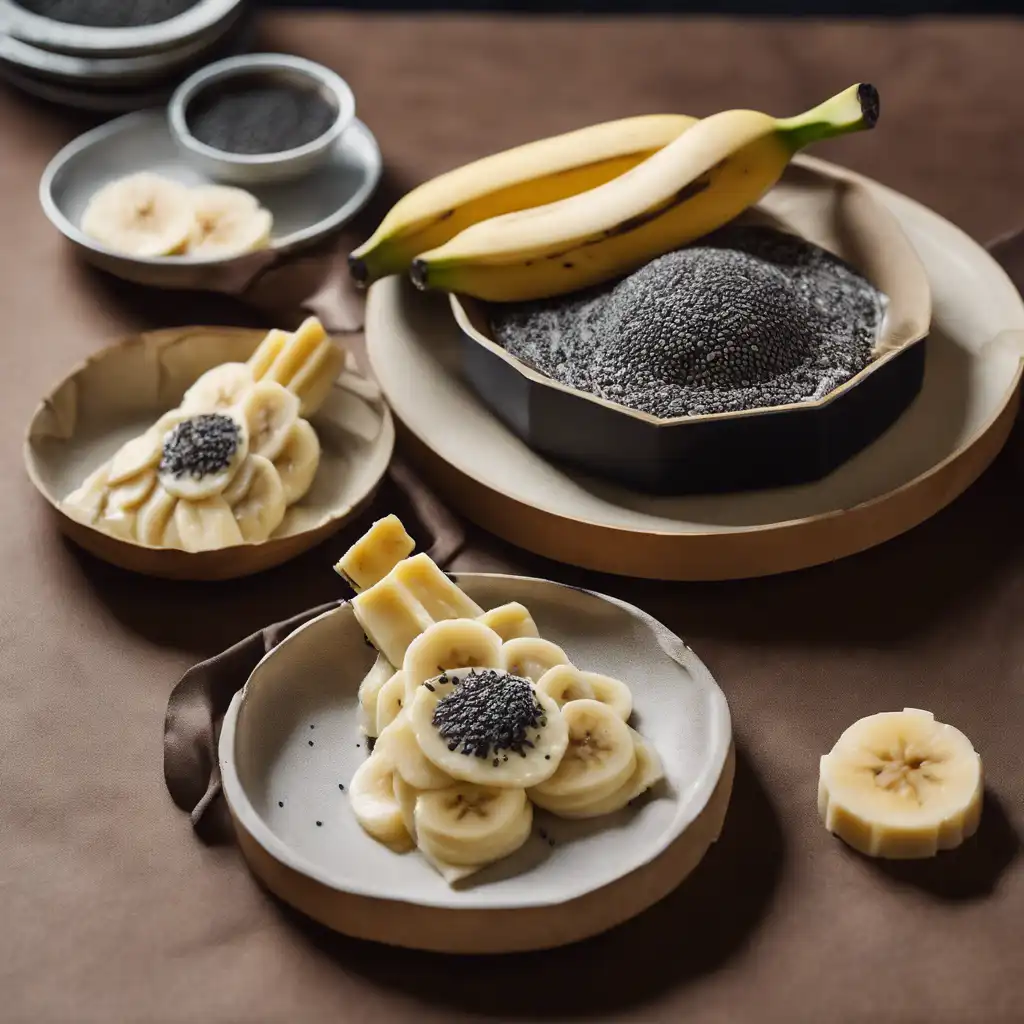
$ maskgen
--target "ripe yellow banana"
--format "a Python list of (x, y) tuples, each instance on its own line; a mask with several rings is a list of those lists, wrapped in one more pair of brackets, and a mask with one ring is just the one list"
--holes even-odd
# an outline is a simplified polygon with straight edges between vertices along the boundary
[(372, 236), (349, 256), (350, 271), (358, 282), (366, 285), (386, 275), (406, 271), (414, 256), (443, 244), (474, 223), (506, 213), (551, 203), (601, 185), (635, 166), (695, 124), (697, 119), (682, 115), (645, 115), (603, 123), (527, 144), (477, 160), (424, 183), (407, 194), (388, 213)]
[(757, 202), (777, 182), (795, 152), (815, 141), (873, 127), (879, 114), (879, 97), (873, 85), (857, 84), (800, 116), (781, 119), (750, 110), (729, 110), (704, 119), (643, 162), (618, 177), (584, 193), (540, 207), (497, 217), (475, 224), (441, 246), (421, 254), (412, 262), (411, 274), (417, 286), (467, 294), (489, 301), (520, 301), (567, 293), (613, 278), (717, 229)]

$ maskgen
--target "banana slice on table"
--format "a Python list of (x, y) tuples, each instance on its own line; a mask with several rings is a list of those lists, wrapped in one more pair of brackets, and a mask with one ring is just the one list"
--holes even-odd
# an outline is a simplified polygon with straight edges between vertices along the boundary
[(254, 379), (250, 368), (246, 363), (228, 362), (214, 367), (202, 374), (184, 394), (180, 407), (183, 411), (191, 413), (208, 412), (223, 412), (237, 404), (245, 393), (254, 385)]
[(469, 598), (433, 561), (425, 552), (400, 561), (389, 575), (411, 595), (422, 606), (433, 621), (455, 618), (475, 618), (483, 614), (483, 609)]
[(617, 679), (597, 673), (585, 671), (581, 673), (583, 679), (590, 687), (593, 692), (593, 698), (611, 707), (623, 721), (628, 721), (632, 713), (633, 707), (632, 693), (626, 684)]
[(411, 642), (407, 649), (403, 663), (403, 673), (406, 689), (406, 704), (412, 703), (417, 687), (445, 671), (463, 668), (501, 666), (501, 639), (494, 631), (474, 619), (447, 619), (433, 624)]
[(373, 752), (381, 752), (393, 764), (395, 773), (416, 789), (429, 790), (444, 788), (453, 784), (454, 780), (425, 757), (420, 749), (407, 714), (403, 709), (378, 736)]
[(274, 219), (269, 211), (262, 207), (253, 195), (239, 188), (220, 185), (194, 187), (190, 192), (193, 214), (193, 226), (186, 245), (188, 255), (204, 259), (226, 259), (263, 248), (269, 244)]
[(479, 616), (479, 621), (493, 629), (501, 638), (503, 642), (522, 637), (539, 637), (539, 631), (529, 611), (521, 604), (517, 602), (511, 602), (492, 609)]
[(505, 642), (502, 647), (502, 663), (505, 670), (515, 675), (528, 678), (536, 683), (547, 671), (556, 666), (571, 664), (564, 651), (554, 643), (543, 639), (530, 637), (521, 637)]
[(418, 846), (436, 860), (457, 866), (483, 866), (507, 856), (523, 845), (529, 836), (532, 825), (532, 808), (522, 789), (502, 789), (459, 782), (448, 788), (418, 794), (415, 802), (414, 821)]
[(195, 223), (190, 190), (179, 183), (149, 172), (141, 172), (107, 183), (90, 198), (82, 217), (81, 226), (83, 232), (113, 250), (131, 256), (147, 258), (171, 255), (185, 250)]
[(554, 700), (538, 692), (529, 680), (494, 669), (455, 669), (419, 686), (407, 711), (419, 746), (424, 755), (444, 772), (461, 781), (502, 788), (525, 788), (542, 782), (556, 773), (569, 739), (566, 723)]
[(981, 760), (967, 736), (952, 726), (936, 722), (931, 712), (906, 708), (901, 712), (880, 713), (858, 720), (843, 733), (830, 752), (821, 758), (818, 795), (819, 812), (827, 829), (859, 851), (869, 856), (893, 859), (923, 858), (960, 845), (978, 829), (983, 801), (983, 774)]
[(375, 718), (376, 736), (380, 736), (387, 727), (397, 718), (405, 703), (405, 696), (406, 690), (403, 673), (398, 671), (382, 686), (377, 696)]
[(270, 365), (262, 376), (265, 380), (275, 382), (285, 387), (289, 387), (293, 379), (317, 351), (327, 336), (322, 324), (316, 317), (308, 317), (293, 334), (287, 337)]
[(246, 487), (241, 493), (236, 493), (229, 499), (225, 491), (225, 497), (237, 522), (243, 541), (250, 543), (260, 543), (268, 539), (282, 522), (286, 511), (285, 492), (280, 478), (273, 464), (259, 455), (250, 455), (244, 468)]
[(378, 734), (376, 724), (377, 704), (380, 691), (385, 684), (396, 672), (395, 668), (379, 653), (373, 665), (360, 684), (358, 692), (360, 727), (364, 734), (375, 738)]
[(315, 430), (306, 419), (298, 419), (289, 430), (282, 449), (273, 462), (283, 488), (284, 499), (287, 505), (292, 505), (305, 496), (312, 484), (319, 466), (321, 454), (321, 446)]
[(362, 537), (354, 543), (333, 567), (356, 591), (368, 588), (383, 579), (401, 561), (410, 555), (415, 548), (415, 544), (396, 515), (391, 514), (379, 520), (376, 520)]
[(398, 852), (405, 852), (413, 848), (412, 839), (404, 824), (401, 809), (395, 795), (393, 766), (385, 757), (374, 752), (356, 771), (349, 784), (350, 805), (358, 823), (370, 836)]
[(243, 543), (243, 537), (230, 507), (220, 494), (199, 500), (179, 500), (174, 508), (173, 521), (185, 550), (193, 552), (217, 549)]
[(539, 806), (556, 813), (562, 808), (602, 799), (617, 791), (632, 775), (636, 767), (636, 753), (630, 729), (610, 707), (595, 700), (583, 699), (570, 702), (561, 709), (561, 714), (568, 731), (568, 746), (554, 775), (530, 789), (530, 798)]
[(250, 451), (273, 461), (278, 457), (285, 445), (292, 427), (298, 419), (299, 399), (281, 385), (270, 380), (260, 380), (243, 397), (237, 410), (248, 431)]
[[(139, 509), (136, 524), (136, 536), (141, 543), (156, 547), (167, 544), (166, 534), (179, 499), (167, 491), (162, 486), (158, 485), (143, 506)], [(180, 540), (176, 529), (175, 536)]]
[(582, 699), (594, 699), (594, 693), (589, 683), (583, 678), (583, 674), (573, 666), (567, 665), (556, 665), (543, 674), (536, 685), (539, 692), (545, 693), (553, 699), (560, 708), (570, 701)]
[(166, 435), (159, 467), (159, 481), (168, 492), (180, 498), (195, 501), (221, 496), (244, 463), (249, 452), (248, 428), (236, 416), (223, 413), (204, 413), (186, 417)]

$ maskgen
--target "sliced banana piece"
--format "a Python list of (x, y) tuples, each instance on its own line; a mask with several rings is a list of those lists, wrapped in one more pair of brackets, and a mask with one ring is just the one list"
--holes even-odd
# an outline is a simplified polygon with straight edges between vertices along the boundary
[(636, 765), (635, 747), (629, 727), (606, 705), (594, 700), (584, 699), (569, 702), (560, 711), (568, 730), (568, 746), (554, 775), (530, 789), (530, 798), (539, 806), (556, 813), (560, 807), (603, 799), (622, 787), (634, 772)]
[(263, 379), (288, 387), (294, 378), (318, 349), (327, 336), (322, 324), (316, 317), (308, 317), (293, 334), (287, 338), (271, 364), (263, 375)]
[(350, 805), (358, 823), (373, 838), (399, 852), (405, 852), (413, 848), (412, 839), (404, 824), (401, 809), (395, 796), (393, 765), (385, 757), (374, 752), (356, 771), (349, 784)]
[(418, 601), (434, 621), (455, 618), (476, 618), (484, 612), (440, 569), (425, 552), (400, 561), (389, 575)]
[(539, 637), (539, 631), (529, 611), (521, 604), (517, 602), (511, 602), (492, 609), (479, 616), (480, 621), (495, 631), (501, 638), (503, 642), (522, 637)]
[(459, 783), (448, 788), (418, 794), (415, 804), (414, 820), (418, 846), (440, 861), (457, 866), (478, 866), (494, 862), (516, 851), (528, 839), (532, 825), (532, 808), (523, 790), (498, 788)]
[(137, 516), (136, 511), (119, 508), (106, 507), (97, 522), (99, 528), (115, 537), (125, 540), (134, 540)]
[(187, 254), (205, 259), (226, 259), (263, 248), (269, 244), (274, 219), (269, 211), (261, 207), (257, 199), (249, 193), (239, 188), (219, 185), (210, 185), (190, 189), (194, 220), (187, 244)]
[(155, 424), (141, 435), (130, 440), (120, 447), (113, 457), (108, 469), (108, 483), (112, 486), (122, 483), (159, 464), (163, 453), (163, 447), (167, 436), (188, 414), (180, 410), (172, 410), (159, 418)]
[(632, 693), (627, 685), (619, 680), (602, 674), (591, 672), (581, 672), (582, 676), (593, 692), (593, 698), (611, 707), (623, 721), (628, 721), (632, 713), (633, 707)]
[(536, 685), (539, 692), (547, 693), (560, 707), (571, 701), (582, 699), (594, 699), (594, 692), (580, 671), (573, 666), (568, 664), (554, 666), (542, 675)]
[(320, 346), (306, 364), (298, 371), (289, 384), (289, 389), (299, 396), (301, 404), (300, 414), (305, 417), (312, 416), (320, 408), (346, 364), (346, 352), (328, 338)]
[(552, 698), (538, 692), (529, 680), (491, 669), (456, 669), (419, 686), (407, 711), (420, 748), (426, 757), (443, 771), (461, 781), (502, 788), (525, 788), (542, 782), (554, 774), (566, 750), (569, 735), (562, 715)]
[(284, 499), (287, 505), (292, 505), (305, 496), (312, 484), (320, 462), (321, 448), (316, 432), (309, 422), (304, 419), (298, 419), (289, 430), (282, 449), (275, 459), (273, 464), (280, 478), (283, 489)]
[(564, 651), (554, 643), (543, 639), (530, 637), (521, 637), (504, 642), (502, 649), (502, 663), (505, 670), (515, 675), (528, 678), (536, 683), (547, 671), (556, 666), (571, 664)]
[(407, 714), (403, 709), (397, 715), (378, 736), (373, 752), (380, 752), (390, 760), (396, 773), (412, 786), (420, 790), (431, 790), (444, 788), (453, 784), (454, 780), (425, 757), (420, 749)]
[(159, 467), (159, 482), (170, 493), (189, 502), (221, 496), (245, 461), (249, 451), (248, 433), (244, 423), (235, 415), (221, 412), (196, 414), (183, 419), (166, 435)]
[(202, 374), (184, 394), (180, 408), (187, 413), (212, 412), (222, 412), (237, 404), (241, 398), (254, 384), (252, 372), (246, 363), (228, 362), (214, 367)]
[(176, 544), (168, 544), (166, 533), (174, 513), (178, 498), (168, 492), (162, 486), (157, 485), (148, 499), (138, 512), (136, 527), (136, 537), (142, 543), (153, 547), (166, 546), (180, 546)]
[(282, 522), (286, 511), (285, 493), (281, 480), (273, 464), (259, 455), (250, 455), (246, 461), (252, 466), (248, 474), (248, 487), (242, 496), (229, 503), (244, 542), (251, 543), (261, 543), (269, 538)]
[(199, 500), (179, 500), (174, 508), (173, 521), (185, 550), (194, 552), (218, 549), (243, 543), (242, 537), (237, 523), (230, 507), (220, 494)]
[(390, 575), (358, 594), (352, 601), (352, 607), (357, 620), (373, 646), (393, 664), (402, 665), (408, 645), (421, 633), (432, 624), (433, 620), (420, 603)]
[(433, 624), (411, 642), (407, 649), (403, 663), (403, 673), (406, 689), (406, 704), (412, 703), (418, 686), (448, 670), (476, 667), (498, 667), (501, 662), (501, 639), (493, 630), (474, 619), (448, 619)]
[(81, 225), (83, 232), (114, 251), (136, 257), (159, 257), (181, 252), (188, 243), (194, 224), (193, 209), (189, 190), (179, 183), (150, 172), (140, 172), (110, 182), (99, 189), (90, 199), (82, 216)]
[(149, 469), (122, 483), (109, 489), (107, 497), (106, 508), (108, 514), (115, 509), (126, 511), (135, 511), (146, 501), (156, 484), (157, 476), (154, 470)]
[(277, 329), (271, 329), (249, 359), (247, 364), (253, 380), (257, 381), (264, 378), (273, 363), (291, 337), (290, 333)]
[(107, 464), (103, 464), (91, 473), (82, 484), (65, 498), (61, 505), (70, 513), (75, 513), (75, 517), (92, 524), (102, 513), (107, 499), (108, 489), (107, 485), (109, 468)]
[(376, 723), (377, 703), (381, 688), (396, 672), (395, 668), (379, 653), (372, 667), (360, 684), (358, 692), (360, 727), (364, 734), (375, 738), (378, 734)]
[(396, 515), (391, 514), (379, 520), (376, 520), (362, 537), (352, 545), (334, 567), (335, 571), (345, 579), (357, 591), (368, 588), (383, 579), (401, 561), (412, 553), (416, 545)]
[(404, 707), (406, 690), (403, 673), (399, 670), (382, 686), (377, 696), (375, 718), (376, 735), (379, 737), (384, 731), (398, 716)]
[(240, 415), (247, 428), (250, 451), (273, 461), (278, 457), (285, 445), (292, 427), (298, 419), (299, 399), (281, 385), (269, 380), (260, 380), (243, 397), (238, 407)]
[(952, 726), (936, 722), (931, 712), (906, 708), (901, 712), (880, 713), (858, 720), (844, 732), (830, 752), (821, 758), (818, 797), (819, 812), (827, 829), (857, 850), (869, 856), (893, 859), (929, 857), (959, 845), (978, 829), (983, 801), (983, 774), (981, 760), (967, 736)]
[(415, 819), (414, 815), (415, 806), (419, 791), (411, 785), (396, 771), (393, 775), (393, 784), (395, 800), (397, 801), (404, 826), (415, 844), (416, 841)]

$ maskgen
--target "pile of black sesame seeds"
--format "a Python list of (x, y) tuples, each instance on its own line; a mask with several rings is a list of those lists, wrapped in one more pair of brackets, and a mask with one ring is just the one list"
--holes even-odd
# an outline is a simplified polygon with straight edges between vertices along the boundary
[(543, 707), (539, 703), (530, 681), (506, 672), (489, 669), (476, 669), (459, 679), (451, 679), (445, 674), (439, 678), (440, 683), (454, 682), (454, 689), (439, 700), (434, 710), (432, 722), (442, 738), (447, 741), (449, 750), (483, 759), (490, 758), (495, 768), (512, 753), (525, 757), (535, 743), (529, 738), (530, 732), (544, 728), (547, 723)]
[(33, 13), (62, 23), (101, 28), (118, 28), (137, 27), (158, 24), (177, 16), (196, 5), (199, 0), (19, 0), (20, 6)]
[(233, 418), (222, 414), (202, 414), (187, 419), (178, 424), (165, 439), (159, 471), (178, 478), (187, 475), (197, 479), (226, 469), (238, 449), (240, 437), (239, 426)]
[(653, 261), (620, 280), (583, 292), (544, 301), (493, 306), (490, 314), (495, 339), (513, 355), (540, 372), (568, 386), (664, 419), (784, 405), (821, 398), (863, 369), (870, 361), (884, 312), (884, 296), (845, 262), (800, 238), (765, 227), (731, 227)]

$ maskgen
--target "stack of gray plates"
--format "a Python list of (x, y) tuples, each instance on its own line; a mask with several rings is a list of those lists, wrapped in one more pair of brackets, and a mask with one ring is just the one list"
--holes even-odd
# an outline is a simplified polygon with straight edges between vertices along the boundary
[(163, 104), (178, 83), (199, 66), (245, 49), (249, 4), (244, 0), (0, 0), (0, 77), (16, 87), (54, 103), (94, 111), (117, 113)]

